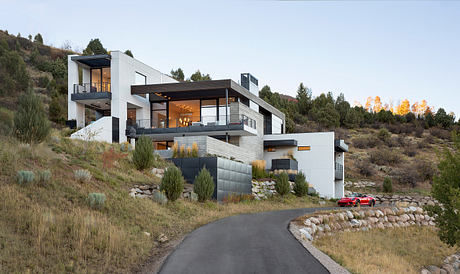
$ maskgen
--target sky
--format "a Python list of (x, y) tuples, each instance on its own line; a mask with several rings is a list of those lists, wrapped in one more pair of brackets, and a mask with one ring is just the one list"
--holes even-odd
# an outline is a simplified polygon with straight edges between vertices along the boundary
[(397, 102), (407, 98), (411, 104), (424, 99), (436, 109), (442, 107), (448, 112), (452, 111), (460, 117), (460, 1), (261, 1), (229, 1), (224, 0), (206, 1), (42, 1), (0, 0), (0, 28), (14, 34), (20, 33), (24, 37), (41, 33), (45, 43), (60, 47), (67, 41), (76, 49), (82, 50), (92, 38), (99, 38), (108, 50), (131, 50), (135, 58), (165, 73), (181, 66), (187, 77), (198, 69), (216, 79), (231, 79), (238, 81), (242, 72), (249, 72), (259, 79), (259, 86), (269, 85), (273, 91), (295, 96), (298, 85), (302, 82), (312, 90), (314, 96), (330, 91), (336, 96), (343, 92), (349, 102), (359, 101), (364, 105), (367, 96), (380, 96), (383, 102)]

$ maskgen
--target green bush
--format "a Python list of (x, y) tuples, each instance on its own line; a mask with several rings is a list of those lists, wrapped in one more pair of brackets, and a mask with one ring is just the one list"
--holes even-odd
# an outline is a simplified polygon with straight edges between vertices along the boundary
[(253, 166), (252, 169), (252, 178), (255, 179), (259, 179), (268, 177), (266, 171), (262, 168), (255, 166)]
[(76, 180), (82, 183), (85, 182), (89, 182), (91, 180), (92, 176), (90, 172), (87, 170), (82, 169), (74, 171), (74, 175)]
[(184, 188), (184, 179), (180, 170), (176, 167), (169, 167), (165, 172), (160, 186), (160, 190), (165, 192), (166, 196), (170, 201), (174, 201), (178, 199), (182, 193)]
[(391, 179), (389, 177), (385, 177), (383, 184), (383, 191), (389, 193), (393, 192), (393, 188)]
[(14, 125), (13, 121), (14, 117), (13, 112), (10, 111), (10, 110), (3, 108), (0, 107), (0, 135), (10, 135), (13, 131)]
[(133, 162), (136, 167), (138, 170), (142, 170), (148, 168), (152, 166), (154, 161), (154, 151), (152, 141), (149, 137), (145, 136), (141, 136), (137, 141), (135, 147), (135, 149), (133, 153)]
[(306, 195), (308, 191), (308, 185), (306, 181), (305, 175), (301, 172), (300, 172), (296, 175), (295, 179), (295, 183), (293, 189), (295, 193), (298, 197), (301, 197)]
[(390, 140), (391, 135), (388, 131), (387, 129), (383, 128), (379, 131), (378, 136), (378, 138), (382, 141), (386, 142), (389, 138)]
[(88, 202), (89, 206), (93, 209), (99, 209), (103, 208), (106, 200), (106, 195), (102, 193), (90, 193), (88, 196)]
[(39, 183), (44, 184), (48, 182), (51, 178), (51, 174), (50, 170), (39, 170), (37, 173), (37, 179)]
[(39, 143), (43, 141), (48, 135), (50, 131), (50, 123), (46, 116), (46, 114), (41, 100), (31, 90), (26, 93), (21, 95), (18, 102), (18, 108), (14, 118), (14, 122), (16, 134), (18, 138), (22, 141), (30, 144), (35, 143)]
[(289, 193), (290, 191), (289, 177), (287, 173), (283, 172), (284, 173), (279, 174), (277, 178), (276, 177), (275, 189), (279, 195), (283, 196)]
[(215, 188), (213, 178), (207, 169), (204, 166), (194, 180), (194, 191), (198, 196), (198, 201), (203, 202), (211, 198), (213, 194)]
[(159, 191), (155, 191), (153, 194), (152, 199), (156, 202), (162, 205), (166, 204), (168, 200), (164, 192)]
[(17, 172), (17, 183), (20, 185), (27, 185), (33, 182), (35, 177), (34, 173), (31, 171), (21, 170)]

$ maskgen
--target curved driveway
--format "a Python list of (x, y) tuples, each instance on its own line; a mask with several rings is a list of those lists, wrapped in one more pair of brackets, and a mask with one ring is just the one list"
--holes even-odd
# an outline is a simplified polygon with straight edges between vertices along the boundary
[(307, 209), (298, 209), (238, 215), (219, 220), (201, 227), (190, 233), (166, 260), (160, 269), (160, 273), (298, 273), (329, 273), (291, 234), (288, 230), (288, 225), (291, 220), (304, 214), (328, 208), (309, 208)]

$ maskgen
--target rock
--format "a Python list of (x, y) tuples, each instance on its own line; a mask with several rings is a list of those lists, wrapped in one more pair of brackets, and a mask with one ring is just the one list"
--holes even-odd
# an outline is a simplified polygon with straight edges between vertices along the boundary
[(139, 189), (142, 190), (147, 190), (151, 187), (147, 185), (142, 185), (144, 186), (140, 186)]
[(350, 211), (346, 211), (347, 216), (349, 219), (353, 219), (354, 217), (354, 216)]
[(159, 241), (157, 242), (164, 243), (168, 241), (168, 237), (163, 233), (161, 233), (158, 237), (157, 239)]
[(306, 219), (304, 222), (305, 225), (309, 227), (310, 227), (312, 223), (311, 222), (309, 219)]
[(431, 200), (430, 199), (427, 203), (428, 206), (435, 206), (435, 203)]
[(447, 270), (447, 273), (452, 274), (456, 274), (455, 269), (450, 264), (446, 264), (442, 266), (442, 270), (443, 268), (446, 272)]
[(198, 201), (198, 196), (195, 192), (191, 192), (190, 195), (190, 197), (189, 197), (191, 201), (195, 202)]
[(420, 273), (423, 274), (431, 274), (431, 272), (426, 269), (422, 269)]
[(312, 223), (316, 225), (320, 224), (319, 220), (317, 218), (313, 217), (310, 218), (310, 219)]
[(144, 230), (144, 235), (149, 237), (152, 235), (148, 232), (145, 232)]
[(313, 237), (311, 235), (307, 230), (303, 229), (299, 229), (299, 231), (304, 238), (310, 241), (314, 240), (313, 239)]
[(134, 198), (136, 197), (135, 192), (130, 192), (129, 195)]

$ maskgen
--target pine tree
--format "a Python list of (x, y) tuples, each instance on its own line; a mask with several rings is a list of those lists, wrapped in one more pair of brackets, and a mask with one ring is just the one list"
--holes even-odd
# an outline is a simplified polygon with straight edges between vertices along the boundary
[(16, 136), (22, 141), (30, 144), (43, 142), (48, 135), (50, 131), (50, 125), (49, 121), (46, 116), (45, 110), (42, 103), (41, 99), (30, 90), (19, 97), (18, 104), (18, 108), (14, 118), (15, 130)]
[(135, 150), (134, 150), (132, 159), (134, 164), (138, 170), (142, 170), (152, 166), (154, 159), (154, 151), (152, 141), (149, 137), (142, 135), (137, 141), (135, 146)]

